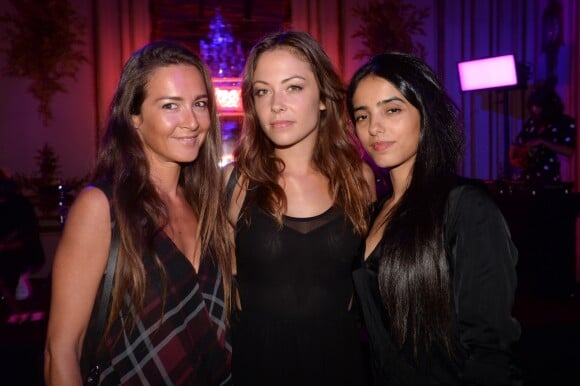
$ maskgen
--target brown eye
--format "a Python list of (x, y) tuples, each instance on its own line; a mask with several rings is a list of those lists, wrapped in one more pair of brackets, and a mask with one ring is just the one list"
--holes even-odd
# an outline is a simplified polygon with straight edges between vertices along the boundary
[(254, 89), (253, 95), (256, 96), (262, 96), (266, 95), (268, 91), (264, 89), (256, 89), (255, 91)]
[(360, 122), (366, 119), (367, 117), (367, 115), (359, 115), (355, 117), (355, 122)]
[(206, 100), (199, 100), (194, 103), (194, 107), (200, 109), (206, 109), (208, 106), (208, 101)]
[(173, 103), (167, 103), (162, 105), (162, 109), (171, 110), (175, 110), (177, 108), (177, 104)]
[(303, 87), (295, 85), (292, 85), (288, 87), (288, 91), (300, 91), (304, 88)]

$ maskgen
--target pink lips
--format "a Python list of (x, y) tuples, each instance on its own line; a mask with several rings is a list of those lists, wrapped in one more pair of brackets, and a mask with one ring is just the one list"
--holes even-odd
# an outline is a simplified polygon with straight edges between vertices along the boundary
[(382, 151), (387, 149), (391, 147), (394, 143), (393, 141), (378, 141), (373, 143), (372, 143), (371, 147), (372, 145), (373, 150), (378, 151)]
[(178, 137), (177, 140), (185, 144), (192, 144), (196, 143), (198, 137), (196, 134), (196, 136)]
[(275, 129), (280, 129), (288, 127), (292, 124), (292, 121), (286, 120), (279, 120), (270, 123), (270, 126)]

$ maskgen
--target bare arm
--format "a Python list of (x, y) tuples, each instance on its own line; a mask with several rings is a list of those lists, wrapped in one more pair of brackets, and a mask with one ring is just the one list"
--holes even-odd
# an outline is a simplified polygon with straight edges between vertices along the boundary
[(56, 252), (53, 266), (51, 304), (45, 351), (45, 379), (47, 386), (80, 385), (84, 382), (81, 378), (79, 362), (84, 339), (97, 291), (105, 268), (111, 236), (109, 206), (107, 198), (101, 190), (94, 188), (87, 188), (80, 193), (69, 212), (64, 231)]

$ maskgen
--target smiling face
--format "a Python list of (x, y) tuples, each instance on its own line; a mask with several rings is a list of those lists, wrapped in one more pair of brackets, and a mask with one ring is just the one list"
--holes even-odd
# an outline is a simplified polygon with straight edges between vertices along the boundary
[(305, 141), (310, 141), (314, 145), (319, 122), (320, 111), (326, 109), (320, 98), (320, 91), (313, 72), (309, 63), (303, 60), (289, 49), (281, 48), (276, 49), (262, 53), (257, 61), (252, 84), (252, 93), (256, 111), (262, 130), (277, 148), (287, 148)]
[(421, 118), (419, 110), (409, 103), (395, 86), (383, 78), (373, 75), (368, 75), (360, 81), (353, 95), (352, 100), (356, 133), (365, 149), (379, 167), (394, 169), (400, 169), (410, 175), (416, 157), (419, 141), (421, 122)]
[(140, 114), (132, 116), (132, 120), (142, 142), (145, 153), (152, 167), (159, 165), (190, 162), (196, 159), (203, 144), (210, 126), (210, 116), (208, 108), (208, 95), (202, 75), (195, 66), (181, 64), (161, 67), (152, 72), (145, 90), (146, 95), (140, 110)]

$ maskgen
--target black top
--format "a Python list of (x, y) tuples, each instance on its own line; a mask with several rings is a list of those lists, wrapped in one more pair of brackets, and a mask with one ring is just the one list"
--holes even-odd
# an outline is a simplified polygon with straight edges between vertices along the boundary
[(247, 209), (248, 216), (238, 219), (236, 240), (237, 280), (242, 311), (238, 312), (232, 327), (233, 343), (233, 378), (235, 386), (246, 385), (258, 386), (263, 385), (360, 385), (363, 380), (358, 332), (354, 318), (348, 311), (353, 294), (352, 277), (352, 266), (360, 250), (362, 239), (354, 233), (352, 225), (345, 218), (341, 211), (333, 207), (318, 216), (307, 218), (284, 217), (283, 226), (279, 227), (274, 218), (246, 200), (242, 214)]
[[(409, 347), (405, 347), (400, 351), (395, 349), (389, 333), (388, 318), (379, 293), (377, 275), (380, 257), (380, 244), (354, 274), (355, 286), (369, 335), (374, 381), (374, 385), (446, 385), (463, 384), (496, 385), (508, 384), (513, 372), (513, 362), (510, 351), (511, 345), (519, 339), (520, 327), (517, 321), (511, 317), (516, 281), (515, 265), (517, 258), (517, 251), (511, 240), (508, 228), (501, 213), (487, 193), (480, 188), (468, 184), (453, 189), (448, 200), (445, 222), (445, 241), (451, 275), (453, 302), (453, 330), (456, 358), (452, 361), (442, 348), (436, 345), (429, 353), (419, 352), (416, 362)], [(377, 208), (377, 214), (381, 207), (382, 203)]]

